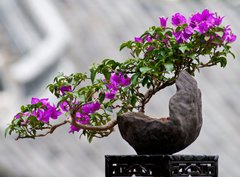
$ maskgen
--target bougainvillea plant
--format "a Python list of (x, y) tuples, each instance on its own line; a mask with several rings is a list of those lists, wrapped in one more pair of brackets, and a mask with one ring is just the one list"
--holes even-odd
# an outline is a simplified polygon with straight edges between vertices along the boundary
[(44, 136), (52, 133), (57, 128), (65, 124), (70, 124), (69, 133), (73, 133), (78, 132), (82, 135), (86, 135), (89, 141), (94, 137), (103, 137), (109, 135), (117, 123), (115, 116), (121, 114), (134, 111), (144, 112), (145, 106), (150, 100), (154, 94), (158, 92), (162, 89), (175, 83), (180, 71), (185, 70), (193, 76), (195, 71), (201, 68), (217, 65), (225, 67), (227, 63), (227, 58), (229, 54), (233, 55), (230, 44), (236, 40), (236, 35), (232, 33), (230, 26), (223, 26), (222, 21), (224, 17), (222, 17), (206, 9), (201, 12), (197, 12), (188, 18), (179, 13), (174, 14), (170, 19), (163, 17), (159, 18), (159, 25), (151, 27), (141, 35), (133, 40), (125, 42), (120, 46), (120, 51), (126, 48), (130, 50), (131, 58), (123, 62), (118, 62), (111, 59), (105, 59), (100, 64), (91, 66), (89, 74), (81, 73), (76, 73), (68, 75), (61, 74), (54, 78), (53, 83), (49, 84), (48, 88), (52, 94), (56, 96), (57, 101), (56, 105), (50, 103), (48, 98), (32, 98), (31, 103), (21, 107), (21, 111), (16, 114), (6, 130), (5, 134), (17, 133), (17, 139), (24, 138), (34, 138)]

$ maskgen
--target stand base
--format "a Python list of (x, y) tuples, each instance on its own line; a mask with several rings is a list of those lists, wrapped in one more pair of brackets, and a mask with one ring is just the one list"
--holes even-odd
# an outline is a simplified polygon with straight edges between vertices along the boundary
[(106, 155), (105, 158), (105, 163), (106, 177), (132, 177), (136, 176), (145, 177), (218, 177), (218, 156), (198, 155), (139, 155), (117, 156), (110, 156)]

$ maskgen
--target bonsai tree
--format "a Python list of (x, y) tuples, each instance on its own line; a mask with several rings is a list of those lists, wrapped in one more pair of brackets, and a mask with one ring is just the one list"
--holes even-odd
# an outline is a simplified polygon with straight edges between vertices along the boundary
[(41, 137), (53, 133), (55, 129), (66, 124), (70, 125), (69, 133), (78, 133), (87, 137), (90, 143), (94, 137), (103, 137), (109, 135), (117, 123), (116, 116), (129, 112), (140, 112), (144, 113), (146, 105), (156, 93), (165, 88), (174, 84), (181, 71), (185, 71), (194, 76), (195, 71), (199, 71), (199, 69), (216, 65), (221, 67), (225, 67), (227, 63), (227, 58), (229, 54), (233, 56), (230, 44), (236, 40), (236, 36), (232, 31), (229, 25), (223, 27), (222, 23), (223, 17), (206, 9), (191, 15), (188, 19), (180, 13), (174, 14), (170, 19), (163, 17), (159, 17), (159, 26), (152, 26), (141, 35), (132, 40), (125, 42), (120, 46), (120, 50), (127, 49), (130, 51), (131, 57), (123, 62), (118, 62), (112, 59), (105, 59), (99, 64), (93, 64), (90, 68), (88, 73), (74, 73), (70, 75), (60, 74), (54, 78), (53, 82), (47, 86), (49, 90), (58, 99), (56, 104), (50, 103), (48, 98), (32, 98), (31, 103), (20, 107), (21, 111), (16, 114), (6, 130), (5, 134), (17, 133), (16, 139)]

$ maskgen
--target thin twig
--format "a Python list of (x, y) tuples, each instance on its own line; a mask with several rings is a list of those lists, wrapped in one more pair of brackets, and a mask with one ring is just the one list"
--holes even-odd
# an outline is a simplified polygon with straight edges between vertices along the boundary
[(143, 99), (142, 99), (140, 107), (139, 112), (143, 112), (144, 113), (145, 106), (150, 100), (154, 94), (155, 94), (162, 89), (175, 83), (175, 80), (173, 79), (170, 80), (162, 84), (158, 84), (158, 86), (154, 89), (156, 90), (150, 89), (145, 93), (145, 94)]
[(28, 138), (43, 137), (49, 134), (52, 134), (56, 129), (57, 128), (67, 123), (71, 123), (67, 120), (64, 120), (64, 121), (58, 124), (54, 125), (50, 127), (41, 128), (44, 129), (49, 129), (49, 131), (47, 131), (47, 132), (43, 134), (39, 134), (32, 136), (18, 136), (16, 139), (16, 140), (21, 139)]

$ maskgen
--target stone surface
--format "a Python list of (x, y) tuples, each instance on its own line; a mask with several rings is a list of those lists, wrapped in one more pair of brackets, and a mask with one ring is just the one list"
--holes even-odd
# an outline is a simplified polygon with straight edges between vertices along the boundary
[(197, 86), (197, 82), (186, 72), (184, 71), (180, 73), (180, 74), (176, 82), (177, 91), (175, 95), (172, 96), (169, 102), (169, 110), (170, 114), (169, 118), (152, 118), (142, 113), (133, 113), (135, 112), (126, 113), (118, 117), (118, 125), (122, 136), (135, 150), (139, 154), (172, 154), (181, 150), (185, 148), (189, 145), (198, 137), (202, 124), (202, 112), (201, 97), (201, 93)]

